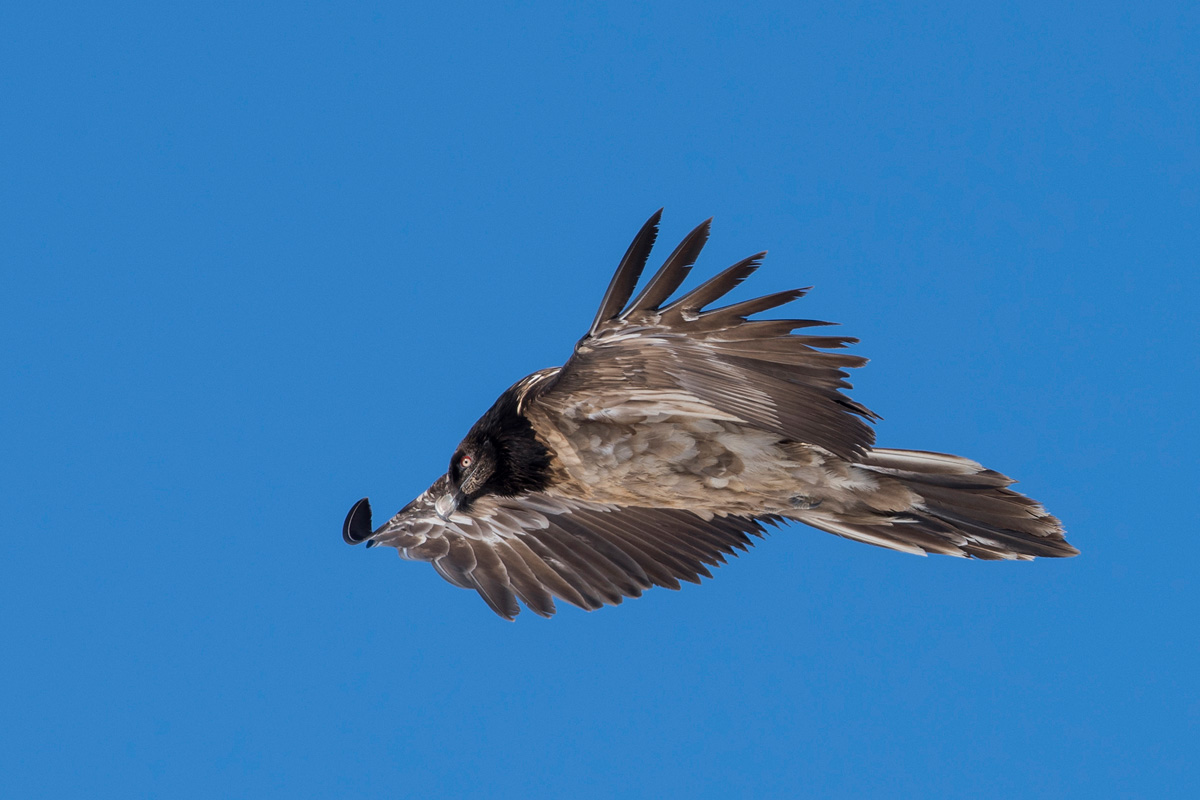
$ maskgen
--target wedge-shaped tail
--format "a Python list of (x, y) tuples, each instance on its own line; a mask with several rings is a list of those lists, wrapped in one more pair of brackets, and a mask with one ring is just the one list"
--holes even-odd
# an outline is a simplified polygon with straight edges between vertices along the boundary
[(945, 454), (910, 450), (875, 449), (857, 466), (878, 475), (879, 492), (896, 496), (896, 483), (908, 491), (909, 507), (894, 513), (868, 512), (833, 514), (818, 508), (795, 515), (798, 520), (831, 533), (891, 549), (920, 554), (934, 553), (991, 560), (1030, 560), (1036, 557), (1068, 557), (1080, 552), (1065, 541), (1062, 523), (1032, 499), (1009, 488), (1014, 480), (968, 459)]

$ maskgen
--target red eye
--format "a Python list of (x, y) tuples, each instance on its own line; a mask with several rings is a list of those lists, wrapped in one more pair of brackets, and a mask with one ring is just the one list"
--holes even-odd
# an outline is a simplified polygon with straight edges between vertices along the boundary
[(459, 466), (464, 469), (470, 467), (473, 462), (472, 457), (468, 455), (464, 455), (459, 462)]

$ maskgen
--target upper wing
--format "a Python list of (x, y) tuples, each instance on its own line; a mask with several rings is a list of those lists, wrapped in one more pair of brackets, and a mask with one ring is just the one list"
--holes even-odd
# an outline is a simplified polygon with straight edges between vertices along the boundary
[(554, 381), (539, 396), (537, 402), (566, 415), (611, 414), (625, 403), (651, 402), (667, 408), (714, 410), (794, 440), (818, 445), (847, 460), (861, 457), (875, 440), (868, 420), (876, 416), (840, 392), (849, 387), (844, 369), (861, 366), (867, 359), (846, 354), (825, 352), (858, 341), (850, 337), (798, 335), (792, 331), (834, 323), (799, 319), (748, 321), (747, 316), (779, 306), (805, 295), (806, 289), (785, 291), (711, 310), (703, 309), (730, 291), (756, 270), (765, 252), (746, 258), (672, 302), (667, 301), (688, 274), (708, 236), (710, 220), (701, 224), (683, 240), (641, 292), (629, 301), (656, 237), (661, 210), (644, 225), (617, 269), (589, 331)]
[(511, 498), (490, 496), (477, 499), (466, 512), (455, 512), (445, 521), (436, 514), (435, 499), (446, 491), (445, 476), (385, 524), (371, 532), (369, 506), (364, 498), (350, 512), (343, 532), (346, 542), (393, 545), (404, 559), (430, 562), (442, 577), (459, 587), (475, 589), (498, 615), (512, 620), (519, 612), (518, 598), (537, 614), (548, 617), (555, 613), (554, 596), (587, 610), (618, 604), (626, 597), (636, 597), (654, 584), (678, 590), (680, 580), (700, 583), (700, 576), (712, 577), (706, 566), (719, 566), (725, 557), (753, 544), (747, 533), (761, 537), (765, 529), (755, 520), (730, 516), (715, 516), (709, 520), (685, 510), (620, 507), (558, 499), (540, 493)]

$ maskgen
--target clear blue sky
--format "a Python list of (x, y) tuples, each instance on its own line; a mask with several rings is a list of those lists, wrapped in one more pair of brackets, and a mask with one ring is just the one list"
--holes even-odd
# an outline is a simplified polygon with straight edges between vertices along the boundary
[[(1200, 797), (1196, 419), (1200, 233), (1200, 18), (1194, 4), (796, 4), (526, 4), (500, 12), (491, 4), (59, 4), (9, 3), (0, 13), (0, 146), (0, 451), (0, 795), (7, 797), (933, 797)], [(716, 216), (699, 277), (764, 248), (771, 256), (744, 294), (815, 284), (796, 314), (840, 321), (873, 362), (855, 376), (855, 397), (881, 414), (880, 444), (963, 453), (1011, 475), (1065, 521), (1080, 558), (1012, 565), (904, 556), (798, 527), (781, 530), (700, 587), (656, 591), (616, 608), (507, 622), (424, 566), (343, 544), (339, 528), (350, 503), (369, 494), (380, 518), (400, 508), (440, 472), (464, 430), (511, 381), (568, 357), (637, 226), (665, 205), (662, 257), (699, 220)]]

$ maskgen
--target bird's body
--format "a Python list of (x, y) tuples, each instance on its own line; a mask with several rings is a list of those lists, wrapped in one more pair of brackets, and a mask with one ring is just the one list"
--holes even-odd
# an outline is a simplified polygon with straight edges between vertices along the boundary
[(690, 233), (637, 297), (629, 301), (656, 235), (658, 213), (647, 222), (620, 264), (591, 328), (565, 366), (534, 373), (507, 390), (462, 440), (444, 477), (374, 532), (365, 498), (352, 509), (343, 528), (346, 541), (394, 545), (405, 558), (429, 561), (449, 582), (477, 590), (497, 613), (511, 619), (519, 610), (516, 598), (546, 617), (554, 612), (553, 596), (590, 610), (637, 594), (655, 584), (677, 589), (679, 580), (694, 581), (763, 531), (762, 524), (793, 519), (842, 536), (902, 551), (1006, 559), (1075, 555), (1057, 520), (1035, 502), (1005, 487), (1013, 481), (968, 459), (935, 453), (873, 448), (872, 413), (844, 395), (846, 368), (861, 366), (863, 358), (831, 352), (854, 339), (792, 333), (825, 323), (809, 320), (748, 320), (749, 315), (795, 300), (804, 290), (784, 292), (709, 311), (705, 308), (755, 271), (762, 254), (740, 262), (675, 301), (667, 300), (683, 281), (708, 235), (708, 222)]
[(793, 442), (733, 418), (722, 418), (702, 406), (686, 414), (659, 401), (628, 400), (608, 408), (589, 403), (566, 406), (552, 402), (547, 409), (531, 404), (526, 413), (534, 428), (555, 454), (559, 466), (550, 493), (624, 506), (648, 506), (700, 510), (717, 508), (727, 514), (743, 516), (789, 515), (814, 504), (819, 496), (828, 507), (842, 509), (853, 503), (854, 489), (875, 483), (868, 473), (850, 469), (848, 463), (809, 445)]

